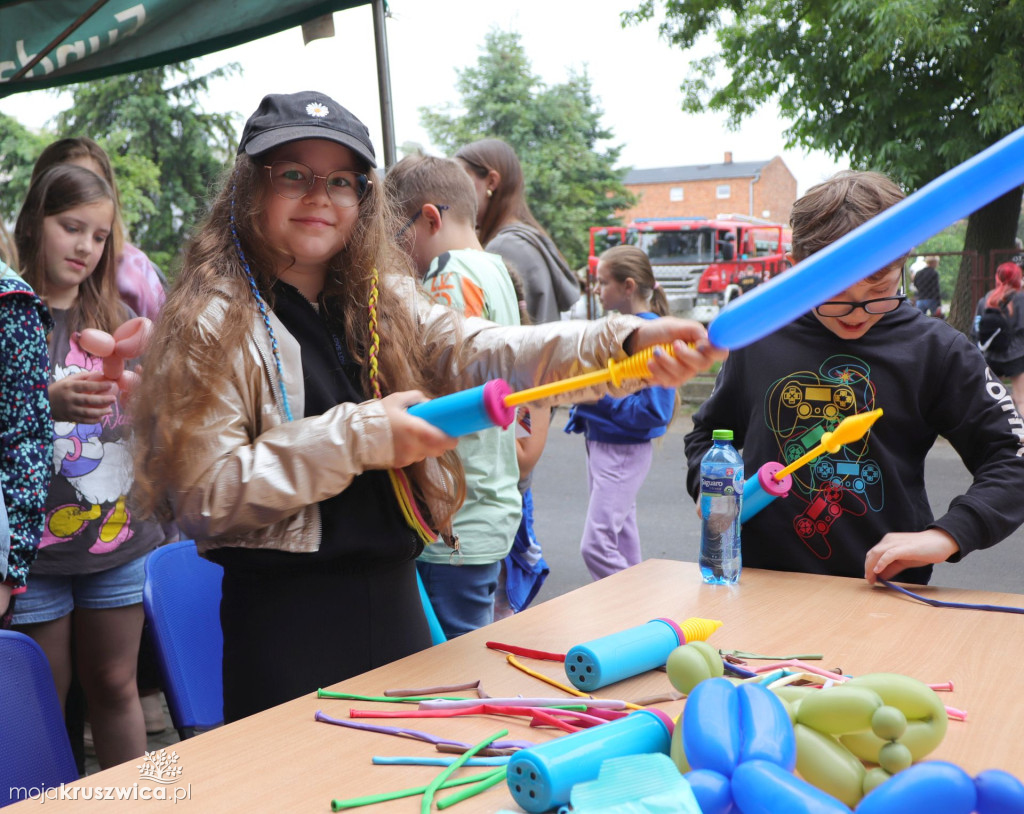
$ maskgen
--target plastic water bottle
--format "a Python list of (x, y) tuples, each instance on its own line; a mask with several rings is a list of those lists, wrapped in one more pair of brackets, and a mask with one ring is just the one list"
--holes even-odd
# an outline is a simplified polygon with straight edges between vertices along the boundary
[(702, 521), (699, 565), (704, 582), (711, 584), (735, 584), (739, 579), (741, 568), (741, 551), (740, 520), (744, 479), (744, 466), (742, 457), (732, 445), (733, 434), (732, 430), (713, 430), (713, 445), (703, 457), (700, 468), (700, 504)]

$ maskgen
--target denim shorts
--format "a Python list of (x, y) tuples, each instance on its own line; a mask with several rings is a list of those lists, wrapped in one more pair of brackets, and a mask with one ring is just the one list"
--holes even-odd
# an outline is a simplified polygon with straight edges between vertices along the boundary
[(427, 562), (420, 560), (416, 564), (428, 595), (446, 637), (450, 639), (492, 623), (494, 619), (494, 600), (502, 561), (483, 565), (452, 565)]
[(147, 555), (143, 555), (127, 563), (104, 571), (83, 575), (64, 576), (32, 574), (30, 570), (26, 592), (16, 597), (12, 625), (25, 625), (54, 621), (70, 613), (74, 608), (105, 609), (124, 607), (141, 603), (145, 576), (145, 562)]

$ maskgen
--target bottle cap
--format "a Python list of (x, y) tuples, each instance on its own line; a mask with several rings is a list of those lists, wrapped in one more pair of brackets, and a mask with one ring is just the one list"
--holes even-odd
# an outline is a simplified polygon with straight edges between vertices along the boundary
[(712, 437), (715, 441), (719, 440), (732, 441), (734, 436), (732, 430), (726, 429), (717, 429), (713, 430)]

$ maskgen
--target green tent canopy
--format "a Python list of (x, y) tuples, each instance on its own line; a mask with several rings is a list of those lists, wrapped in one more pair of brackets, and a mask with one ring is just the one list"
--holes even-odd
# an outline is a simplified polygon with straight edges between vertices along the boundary
[(394, 163), (394, 134), (384, 21), (385, 0), (0, 0), (0, 98), (20, 92), (59, 86), (196, 58), (316, 20), (334, 12), (370, 3), (373, 8), (385, 158), (387, 165)]

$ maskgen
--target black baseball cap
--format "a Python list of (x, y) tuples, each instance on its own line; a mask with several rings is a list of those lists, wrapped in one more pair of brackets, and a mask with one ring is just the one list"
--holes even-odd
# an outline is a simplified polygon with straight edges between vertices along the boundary
[(304, 91), (291, 94), (270, 94), (264, 97), (258, 108), (248, 119), (243, 130), (237, 152), (253, 156), (262, 154), (275, 147), (294, 141), (313, 138), (330, 140), (349, 148), (372, 167), (376, 167), (375, 155), (367, 127), (353, 114), (325, 94), (311, 91)]

